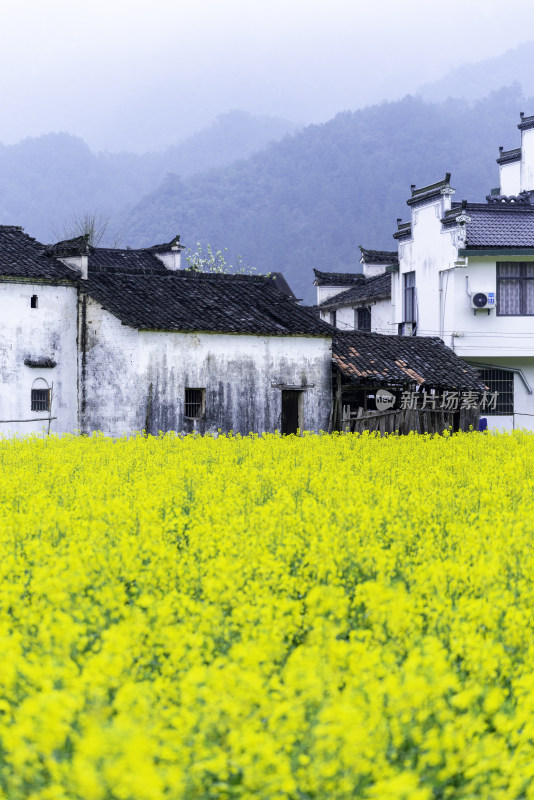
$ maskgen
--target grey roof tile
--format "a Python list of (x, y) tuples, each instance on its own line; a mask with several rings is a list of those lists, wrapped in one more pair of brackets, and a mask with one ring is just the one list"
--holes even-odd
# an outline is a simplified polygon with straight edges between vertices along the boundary
[(321, 303), (320, 308), (331, 308), (363, 303), (367, 301), (376, 301), (380, 299), (388, 299), (391, 295), (391, 273), (387, 273), (371, 277), (366, 277), (356, 285), (336, 295)]
[(509, 247), (534, 247), (534, 207), (529, 205), (504, 203), (472, 204), (468, 203), (465, 210), (470, 219), (466, 224), (467, 237), (466, 248)]
[(334, 360), (344, 377), (357, 384), (364, 385), (384, 385), (404, 387), (416, 384), (436, 388), (480, 391), (484, 389), (476, 370), (461, 359), (437, 337), (408, 337), (356, 332), (335, 332), (332, 347)]
[(162, 274), (137, 274), (108, 271), (99, 273), (90, 273), (88, 280), (81, 282), (81, 289), (127, 325), (140, 329), (157, 330), (199, 331), (275, 335), (304, 335), (330, 337), (333, 329), (314, 314), (277, 289), (274, 280), (268, 277), (189, 272), (184, 271)]
[(365, 279), (364, 273), (350, 273), (328, 272), (324, 272), (314, 268), (315, 279), (314, 283), (318, 286), (351, 286)]
[(26, 234), (21, 227), (0, 225), (0, 275), (7, 277), (33, 278), (40, 280), (76, 280), (76, 273), (56, 259), (45, 255), (45, 246)]

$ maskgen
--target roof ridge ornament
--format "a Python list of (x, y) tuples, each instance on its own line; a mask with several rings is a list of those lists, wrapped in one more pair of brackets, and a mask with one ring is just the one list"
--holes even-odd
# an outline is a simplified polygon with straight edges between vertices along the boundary
[(512, 205), (531, 205), (530, 192), (524, 191), (516, 195), (505, 195), (501, 194), (495, 195), (491, 194), (486, 196), (487, 204)]

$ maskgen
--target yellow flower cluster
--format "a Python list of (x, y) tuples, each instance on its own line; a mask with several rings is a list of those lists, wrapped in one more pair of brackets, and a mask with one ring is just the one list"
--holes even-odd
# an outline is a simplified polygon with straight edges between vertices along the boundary
[(249, 798), (299, 800), (437, 800), (449, 798), (534, 798), (534, 436), (520, 431), (510, 435), (469, 434), (375, 438), (371, 435), (129, 438), (73, 437), (0, 441), (0, 798), (11, 800), (179, 800)]

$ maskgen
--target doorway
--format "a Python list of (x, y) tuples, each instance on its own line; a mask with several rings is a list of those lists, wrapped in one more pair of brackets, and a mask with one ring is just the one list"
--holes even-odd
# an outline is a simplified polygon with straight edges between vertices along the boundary
[(302, 391), (296, 390), (282, 390), (282, 403), (281, 426), (281, 433), (287, 435), (296, 434), (298, 429), (302, 429), (303, 426), (302, 421)]

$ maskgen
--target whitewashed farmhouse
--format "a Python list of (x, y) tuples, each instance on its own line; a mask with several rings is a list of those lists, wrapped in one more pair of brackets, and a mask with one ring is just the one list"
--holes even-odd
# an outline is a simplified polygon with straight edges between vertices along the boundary
[(43, 246), (15, 226), (0, 226), (0, 434), (25, 434), (35, 432), (99, 431), (114, 435), (136, 431), (233, 431), (243, 433), (280, 430), (288, 434), (300, 429), (327, 429), (331, 415), (332, 381), (331, 329), (307, 309), (299, 307), (282, 282), (269, 277), (197, 273), (180, 270), (181, 246), (177, 238), (167, 244), (139, 250), (116, 250), (89, 247), (84, 238)]

